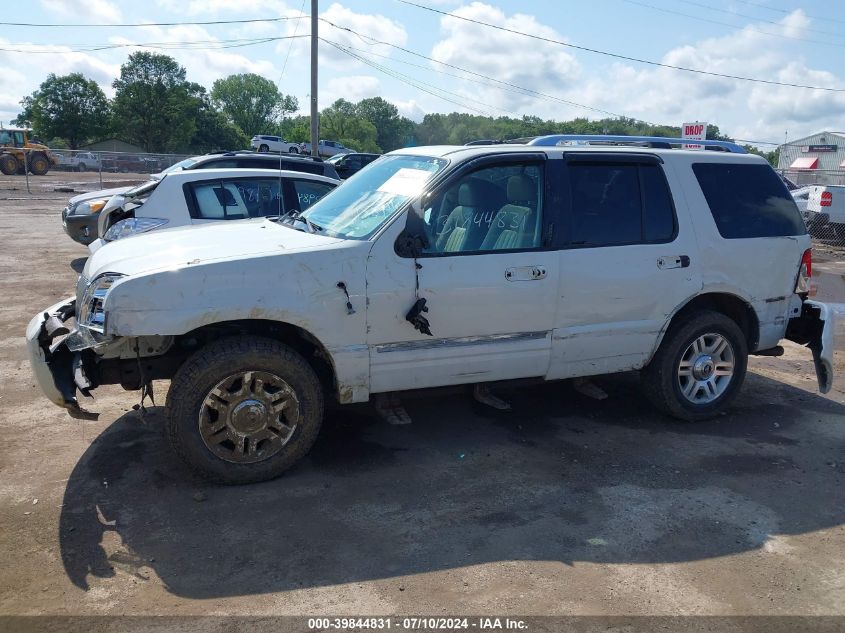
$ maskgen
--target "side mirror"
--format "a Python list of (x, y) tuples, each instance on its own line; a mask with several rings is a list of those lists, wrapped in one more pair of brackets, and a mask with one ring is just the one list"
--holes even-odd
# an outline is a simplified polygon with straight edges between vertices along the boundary
[(398, 256), (409, 258), (416, 258), (422, 255), (425, 249), (430, 246), (423, 218), (420, 212), (420, 201), (415, 201), (410, 207), (407, 214), (406, 222), (406, 226), (397, 238), (395, 245), (395, 251)]

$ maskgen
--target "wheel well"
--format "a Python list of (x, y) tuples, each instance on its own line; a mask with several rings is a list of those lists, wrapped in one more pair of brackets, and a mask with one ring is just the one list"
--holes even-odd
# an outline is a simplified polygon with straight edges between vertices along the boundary
[(302, 356), (311, 366), (317, 375), (326, 393), (337, 395), (338, 391), (335, 371), (329, 353), (315, 337), (300, 327), (285, 323), (266, 320), (237, 320), (206, 325), (178, 337), (177, 343), (180, 347), (195, 350), (213, 341), (226, 336), (246, 334), (270, 338), (286, 344)]
[(749, 351), (756, 350), (759, 337), (759, 323), (758, 318), (752, 306), (742, 299), (734, 295), (726, 293), (709, 293), (697, 296), (684, 305), (673, 317), (670, 327), (684, 319), (687, 315), (704, 310), (713, 310), (719, 312), (732, 319), (740, 328), (745, 336)]

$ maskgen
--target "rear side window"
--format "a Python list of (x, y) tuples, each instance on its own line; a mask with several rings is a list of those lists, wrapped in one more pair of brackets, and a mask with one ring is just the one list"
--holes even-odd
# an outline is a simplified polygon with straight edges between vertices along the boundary
[(655, 164), (583, 163), (569, 163), (569, 171), (572, 200), (572, 217), (571, 242), (573, 246), (608, 246), (641, 243), (671, 242), (675, 234), (675, 213), (668, 186), (660, 166)]
[(200, 219), (219, 220), (231, 220), (280, 215), (284, 212), (279, 179), (243, 178), (239, 179), (224, 179), (213, 181), (186, 183), (185, 188), (192, 217)]
[(774, 170), (767, 165), (754, 164), (708, 163), (695, 163), (692, 167), (704, 195), (721, 236), (730, 239), (804, 235), (806, 229), (796, 205), (783, 182)]

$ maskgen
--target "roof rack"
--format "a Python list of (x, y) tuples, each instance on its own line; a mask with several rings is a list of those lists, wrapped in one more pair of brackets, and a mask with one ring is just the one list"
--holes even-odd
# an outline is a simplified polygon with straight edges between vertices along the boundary
[(592, 144), (607, 145), (632, 145), (666, 149), (671, 149), (675, 146), (692, 145), (700, 145), (706, 149), (741, 154), (747, 154), (746, 150), (736, 143), (724, 141), (688, 139), (665, 137), (609, 135), (581, 135), (559, 134), (553, 135), (541, 136), (527, 142), (528, 145), (537, 146), (555, 146), (569, 144), (575, 145), (580, 144), (588, 145)]

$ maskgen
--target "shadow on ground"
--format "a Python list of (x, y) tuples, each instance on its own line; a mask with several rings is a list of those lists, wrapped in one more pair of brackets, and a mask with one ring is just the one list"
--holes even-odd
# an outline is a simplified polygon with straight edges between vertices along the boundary
[[(562, 383), (506, 391), (516, 410), (509, 419), (478, 416), (468, 395), (435, 395), (406, 402), (415, 424), (402, 427), (384, 425), (360, 410), (331, 413), (310, 457), (278, 481), (240, 487), (211, 487), (192, 477), (171, 452), (162, 433), (162, 410), (156, 408), (143, 424), (135, 412), (122, 416), (89, 447), (68, 481), (60, 523), (61, 552), (67, 573), (76, 586), (87, 588), (90, 576), (110, 577), (116, 568), (143, 576), (142, 567), (151, 567), (175, 595), (198, 598), (253, 594), (406, 575), (503, 560), (533, 560), (656, 563), (696, 560), (758, 549), (773, 535), (805, 533), (845, 523), (845, 436), (835, 428), (845, 409), (842, 405), (758, 376), (751, 376), (740, 401), (727, 416), (696, 425), (677, 424), (657, 416), (639, 394), (635, 376), (622, 375), (598, 380), (612, 396), (601, 403), (581, 396)], [(101, 545), (105, 531), (117, 531), (124, 546), (109, 558)]]

